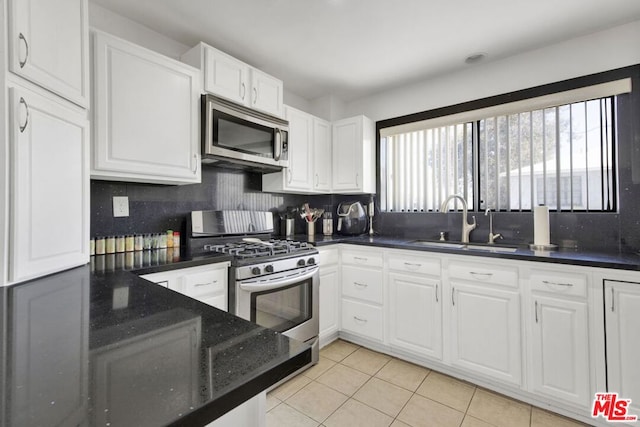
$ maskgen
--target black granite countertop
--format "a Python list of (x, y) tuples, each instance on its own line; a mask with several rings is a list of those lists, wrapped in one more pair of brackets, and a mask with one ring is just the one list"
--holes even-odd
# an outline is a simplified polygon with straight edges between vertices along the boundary
[[(17, 285), (0, 288), (0, 370), (1, 424), (9, 427), (31, 425), (151, 426), (166, 425), (205, 425), (309, 363), (312, 352), (307, 345), (142, 279), (123, 268), (117, 270), (115, 256), (113, 267), (101, 274), (88, 265)], [(136, 272), (198, 265), (224, 259), (210, 256), (206, 260), (185, 258), (173, 262), (140, 264)]]
[[(295, 235), (293, 239), (311, 242), (318, 247), (340, 243), (422, 251), (463, 255), (469, 255), (496, 258), (532, 261), (616, 269), (640, 271), (640, 253), (613, 253), (586, 251), (561, 248), (551, 251), (531, 251), (528, 246), (513, 246), (515, 252), (502, 252), (487, 250), (426, 246), (415, 243), (412, 243), (420, 237), (388, 236), (370, 235), (356, 236), (346, 236), (336, 235), (330, 236), (316, 235), (310, 240), (307, 235)], [(478, 243), (471, 244), (491, 248), (491, 246)], [(495, 246), (503, 246), (499, 244)]]

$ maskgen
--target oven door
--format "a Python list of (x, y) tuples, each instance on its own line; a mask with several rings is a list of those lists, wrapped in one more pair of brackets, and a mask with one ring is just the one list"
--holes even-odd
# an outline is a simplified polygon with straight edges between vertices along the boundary
[(259, 325), (269, 328), (301, 341), (307, 341), (318, 336), (319, 330), (318, 310), (319, 306), (319, 275), (317, 265), (296, 270), (236, 282), (236, 314)]

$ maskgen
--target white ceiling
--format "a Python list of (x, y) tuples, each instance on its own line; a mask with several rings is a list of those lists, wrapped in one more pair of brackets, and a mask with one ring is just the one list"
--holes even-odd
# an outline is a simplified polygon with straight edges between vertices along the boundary
[(471, 66), (463, 62), (467, 56), (480, 52), (488, 54), (485, 61), (500, 59), (517, 53), (640, 19), (640, 0), (91, 0), (90, 1), (148, 27), (188, 46), (194, 45), (201, 40), (283, 80), (288, 90), (309, 100), (330, 94), (347, 101)]

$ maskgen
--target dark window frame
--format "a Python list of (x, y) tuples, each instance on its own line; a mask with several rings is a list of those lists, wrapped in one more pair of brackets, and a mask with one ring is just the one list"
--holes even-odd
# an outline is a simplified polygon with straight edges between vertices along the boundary
[[(376, 140), (377, 188), (381, 188), (380, 161), (380, 130), (386, 128), (455, 114), (538, 97), (560, 92), (576, 89), (627, 78), (631, 78), (634, 89), (638, 86), (640, 79), (640, 64), (588, 75), (516, 91), (425, 111), (383, 120), (376, 122)], [(618, 204), (619, 180), (617, 176), (619, 165), (616, 161), (613, 175), (614, 205), (611, 210), (586, 211), (586, 212), (609, 213), (616, 213), (619, 208)], [(479, 169), (475, 160), (478, 155), (477, 146), (474, 142), (473, 152), (474, 156), (474, 196), (479, 196)], [(479, 212), (481, 202), (480, 197), (474, 197), (473, 205), (469, 206), (469, 210)], [(614, 151), (613, 155), (614, 163), (617, 156), (617, 145), (614, 141), (613, 147)], [(474, 122), (474, 131), (479, 132), (479, 122)], [(620, 102), (616, 101), (614, 107), (617, 113), (620, 107)], [(636, 89), (631, 95), (635, 99), (637, 91)], [(566, 212), (567, 210), (558, 209), (558, 212)], [(380, 203), (379, 192), (377, 198)], [(614, 122), (614, 135), (616, 130)], [(627, 106), (627, 101), (623, 104)]]

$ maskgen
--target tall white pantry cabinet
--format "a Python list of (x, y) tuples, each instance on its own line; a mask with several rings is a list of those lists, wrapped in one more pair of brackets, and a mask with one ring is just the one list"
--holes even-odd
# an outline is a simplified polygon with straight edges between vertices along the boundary
[(87, 0), (0, 0), (0, 10), (3, 32), (0, 36), (3, 54), (0, 60), (0, 73), (3, 89), (0, 93), (0, 130), (3, 136), (0, 148), (0, 207), (0, 285), (15, 283), (87, 263), (89, 259), (88, 249), (89, 229), (89, 123), (86, 109), (89, 103), (88, 9)]

